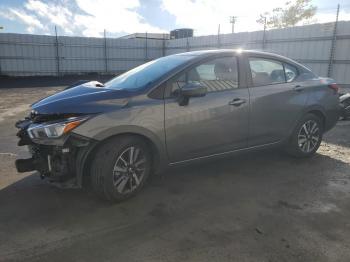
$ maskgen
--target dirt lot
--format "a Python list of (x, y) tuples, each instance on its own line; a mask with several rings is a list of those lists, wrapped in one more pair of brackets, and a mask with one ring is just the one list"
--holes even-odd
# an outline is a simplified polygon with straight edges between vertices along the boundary
[(45, 261), (318, 261), (350, 261), (350, 121), (339, 122), (337, 126), (325, 136), (325, 141), (314, 158), (306, 160), (291, 159), (278, 151), (265, 151), (204, 164), (172, 169), (164, 173), (161, 179), (154, 180), (136, 197), (124, 203), (113, 205), (96, 199), (93, 194), (84, 190), (58, 190), (40, 179), (37, 174), (17, 174), (14, 168), (15, 157), (27, 155), (25, 149), (17, 147), (14, 124), (16, 120), (27, 114), (29, 104), (60, 89), (59, 87), (42, 87), (38, 88), (24, 88), (0, 89), (0, 261), (14, 260)]

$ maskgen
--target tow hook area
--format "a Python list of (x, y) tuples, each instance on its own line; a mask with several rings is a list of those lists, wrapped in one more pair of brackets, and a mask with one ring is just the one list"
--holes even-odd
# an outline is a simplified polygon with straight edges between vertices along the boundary
[(37, 150), (33, 145), (29, 146), (30, 152), (32, 155), (32, 157), (27, 159), (18, 159), (15, 161), (15, 165), (18, 173), (19, 172), (20, 173), (34, 171), (39, 171), (41, 178), (44, 178), (49, 172), (49, 164), (43, 156), (38, 153), (38, 148)]
[[(45, 178), (45, 173), (43, 173), (43, 165), (39, 163), (37, 159), (33, 158), (29, 158), (27, 159), (18, 159), (15, 161), (15, 165), (18, 173), (21, 173), (35, 171), (41, 170), (40, 173), (41, 180)], [(46, 172), (45, 170), (44, 172)]]
[(33, 157), (28, 159), (18, 159), (15, 161), (15, 165), (18, 172), (20, 173), (24, 172), (28, 172), (36, 170)]

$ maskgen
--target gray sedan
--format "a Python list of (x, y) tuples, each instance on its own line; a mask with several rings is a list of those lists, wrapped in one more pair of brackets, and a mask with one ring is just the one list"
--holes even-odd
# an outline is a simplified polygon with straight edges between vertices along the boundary
[(184, 53), (163, 57), (139, 66), (103, 84), (95, 81), (81, 84), (41, 100), (32, 105), (32, 112), (27, 118), (17, 123), (20, 146), (29, 145), (32, 158), (16, 160), (16, 165), (19, 172), (38, 170), (42, 177), (66, 187), (82, 187), (84, 181), (90, 182), (96, 193), (110, 200), (119, 201), (133, 196), (142, 188), (150, 174), (158, 172), (168, 166), (227, 155), (234, 153), (276, 146), (284, 147), (289, 154), (295, 157), (311, 157), (320, 146), (323, 133), (331, 129), (337, 122), (339, 114), (338, 87), (332, 79), (318, 77), (304, 66), (285, 57), (265, 52), (233, 50), (209, 50)]

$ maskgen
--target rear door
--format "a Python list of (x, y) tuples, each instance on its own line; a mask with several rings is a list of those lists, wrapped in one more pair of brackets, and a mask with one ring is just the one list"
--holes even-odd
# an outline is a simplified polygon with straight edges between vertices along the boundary
[(248, 56), (247, 61), (250, 71), (247, 76), (250, 78), (250, 85), (249, 89), (251, 101), (250, 108), (250, 123), (249, 146), (254, 146), (277, 142), (287, 137), (291, 132), (298, 118), (302, 113), (306, 103), (307, 95), (304, 91), (301, 83), (297, 82), (299, 73), (297, 67), (282, 61), (270, 57)]
[[(231, 56), (213, 58), (203, 61), (179, 74), (167, 83), (165, 95), (165, 129), (168, 154), (171, 162), (175, 162), (222, 153), (233, 150), (247, 147), (249, 98), (248, 89), (239, 85), (239, 62), (237, 57)], [(185, 84), (192, 82), (199, 83), (207, 88), (207, 93), (205, 97), (190, 98), (188, 105), (183, 106), (179, 105), (177, 95), (177, 90), (182, 88)]]

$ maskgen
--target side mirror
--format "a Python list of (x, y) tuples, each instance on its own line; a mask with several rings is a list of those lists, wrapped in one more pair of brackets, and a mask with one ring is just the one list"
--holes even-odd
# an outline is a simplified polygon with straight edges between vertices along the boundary
[(180, 106), (183, 106), (188, 105), (190, 97), (201, 97), (205, 96), (207, 92), (207, 88), (203, 86), (199, 83), (189, 83), (185, 85), (184, 85), (181, 90), (178, 91), (178, 101)]

